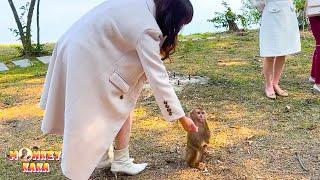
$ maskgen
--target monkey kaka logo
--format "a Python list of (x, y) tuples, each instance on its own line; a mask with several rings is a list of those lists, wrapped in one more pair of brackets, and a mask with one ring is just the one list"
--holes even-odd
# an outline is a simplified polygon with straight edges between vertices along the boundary
[(19, 159), (23, 162), (28, 162), (28, 161), (32, 160), (32, 151), (28, 148), (23, 148), (19, 150)]

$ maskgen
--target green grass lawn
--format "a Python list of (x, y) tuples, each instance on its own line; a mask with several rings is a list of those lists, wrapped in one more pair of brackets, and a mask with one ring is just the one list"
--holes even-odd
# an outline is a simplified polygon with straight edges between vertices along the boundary
[[(305, 33), (306, 37), (303, 41), (303, 51), (297, 55), (289, 56), (286, 65), (281, 83), (283, 88), (289, 91), (290, 97), (270, 100), (265, 97), (263, 89), (262, 60), (259, 56), (258, 34), (255, 30), (246, 33), (198, 34), (181, 38), (187, 40), (180, 43), (172, 62), (166, 63), (167, 69), (178, 73), (205, 76), (210, 78), (209, 84), (203, 85), (189, 85), (182, 91), (177, 94), (186, 110), (201, 106), (208, 111), (208, 120), (212, 135), (210, 147), (210, 154), (207, 158), (209, 175), (205, 175), (198, 170), (187, 168), (183, 161), (186, 144), (186, 134), (178, 123), (169, 123), (162, 119), (159, 109), (153, 98), (146, 100), (140, 99), (136, 108), (130, 147), (131, 155), (139, 162), (148, 162), (149, 166), (145, 172), (133, 177), (121, 176), (120, 179), (320, 179), (320, 97), (311, 90), (312, 85), (307, 82), (309, 75), (313, 50), (313, 39), (309, 33)], [(0, 159), (0, 179), (64, 179), (58, 162), (51, 163), (51, 172), (47, 174), (27, 174), (21, 172), (21, 163), (16, 161), (12, 162), (5, 159), (5, 155), (11, 150), (18, 149), (23, 147), (60, 150), (62, 145), (62, 138), (54, 135), (42, 136), (40, 128), (43, 111), (37, 108), (47, 67), (32, 57), (34, 66), (26, 68), (13, 67), (10, 61), (19, 57), (16, 46), (0, 45), (0, 59), (13, 69), (0, 73), (0, 150), (3, 155)], [(92, 179), (113, 179), (112, 174), (107, 170), (97, 170), (92, 174)], [(190, 39), (212, 37), (216, 38), (209, 40), (192, 41)], [(296, 157), (298, 153), (301, 161), (308, 171), (304, 171)], [(52, 50), (53, 45), (47, 45), (47, 49)]]

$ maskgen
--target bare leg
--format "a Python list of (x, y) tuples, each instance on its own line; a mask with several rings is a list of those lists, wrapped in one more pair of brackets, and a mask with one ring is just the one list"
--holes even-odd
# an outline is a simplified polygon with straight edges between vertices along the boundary
[(111, 164), (114, 159), (115, 155), (120, 153), (117, 153), (117, 150), (124, 150), (128, 149), (130, 137), (131, 128), (132, 122), (132, 118), (131, 113), (130, 115), (123, 125), (115, 138), (114, 145), (113, 147), (112, 144), (103, 156), (99, 163), (97, 167), (99, 168), (103, 168), (107, 167), (112, 166)]
[(280, 88), (279, 84), (281, 75), (283, 71), (285, 62), (285, 56), (280, 56), (275, 58), (274, 68), (273, 79), (273, 84), (274, 90), (275, 90), (280, 93), (281, 93), (285, 92)]
[(267, 94), (274, 94), (275, 92), (274, 93), (273, 82), (272, 84), (273, 80), (273, 69), (275, 58), (273, 57), (265, 57), (263, 64), (263, 70), (265, 81), (265, 90)]
[(128, 147), (129, 143), (131, 130), (132, 122), (132, 114), (130, 114), (130, 115), (118, 133), (115, 139), (115, 143), (114, 148), (117, 150), (123, 149), (127, 147)]
[(132, 122), (132, 114), (130, 114), (130, 115), (118, 133), (115, 139), (114, 148), (115, 148), (114, 153), (114, 160), (111, 165), (111, 170), (115, 175), (117, 178), (117, 173), (124, 173), (130, 175), (135, 175), (139, 173), (145, 169), (148, 164), (146, 163), (137, 164), (133, 162), (134, 158), (130, 158), (129, 151), (129, 143), (131, 130)]

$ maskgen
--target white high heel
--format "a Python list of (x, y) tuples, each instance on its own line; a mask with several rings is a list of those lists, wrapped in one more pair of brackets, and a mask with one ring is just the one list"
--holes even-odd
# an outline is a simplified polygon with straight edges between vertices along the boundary
[(148, 164), (146, 163), (137, 164), (133, 163), (134, 159), (133, 158), (129, 158), (129, 149), (128, 147), (120, 150), (114, 150), (114, 160), (111, 165), (111, 171), (116, 177), (117, 179), (117, 174), (119, 173), (123, 173), (129, 175), (135, 175), (139, 173), (145, 169)]
[(313, 89), (318, 93), (320, 93), (320, 85), (314, 84)]

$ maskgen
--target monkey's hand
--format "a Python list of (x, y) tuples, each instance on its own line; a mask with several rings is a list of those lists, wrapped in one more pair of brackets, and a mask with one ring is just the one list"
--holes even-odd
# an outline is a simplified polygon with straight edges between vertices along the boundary
[(185, 116), (179, 119), (179, 120), (185, 130), (185, 131), (190, 132), (198, 132), (198, 128), (191, 119)]
[(203, 141), (201, 145), (203, 148), (207, 148), (208, 144), (207, 142)]
[(202, 149), (205, 154), (209, 154), (208, 148), (208, 144), (204, 144), (202, 147)]

